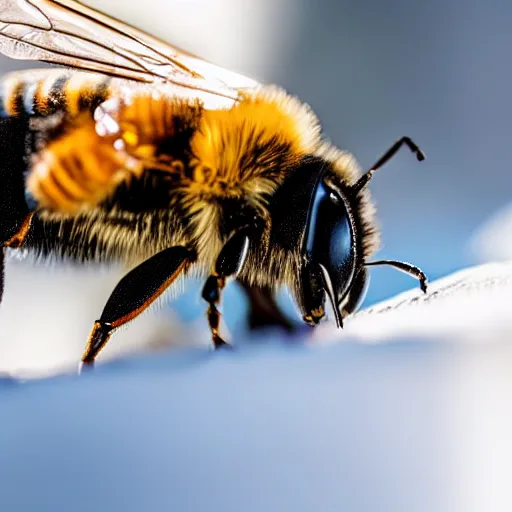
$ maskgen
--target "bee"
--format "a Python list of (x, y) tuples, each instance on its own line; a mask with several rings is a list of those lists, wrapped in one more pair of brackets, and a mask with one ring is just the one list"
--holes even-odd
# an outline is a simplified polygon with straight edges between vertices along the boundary
[(221, 293), (230, 277), (244, 284), (252, 304), (252, 325), (275, 323), (290, 326), (273, 301), (275, 292), (284, 286), (290, 290), (306, 324), (316, 325), (325, 317), (328, 300), (338, 326), (361, 305), (368, 285), (368, 266), (388, 264), (415, 277), (425, 293), (428, 279), (420, 269), (402, 261), (370, 261), (378, 246), (378, 231), (367, 185), (374, 174), (405, 144), (422, 161), (425, 155), (408, 136), (400, 139), (365, 173), (350, 153), (338, 149), (322, 136), (319, 121), (308, 105), (275, 86), (267, 86), (205, 62), (73, 0), (2, 0), (0, 19), (0, 52), (13, 58), (38, 60), (67, 66), (71, 70), (50, 69), (9, 74), (1, 81), (0, 108), (0, 244), (1, 285), (5, 249), (26, 249), (44, 257), (72, 258), (79, 261), (121, 262), (132, 268), (117, 284), (90, 334), (81, 363), (90, 366), (116, 329), (136, 318), (181, 277), (193, 273), (206, 279), (202, 295), (207, 304), (207, 318), (216, 349), (226, 344), (219, 331)]

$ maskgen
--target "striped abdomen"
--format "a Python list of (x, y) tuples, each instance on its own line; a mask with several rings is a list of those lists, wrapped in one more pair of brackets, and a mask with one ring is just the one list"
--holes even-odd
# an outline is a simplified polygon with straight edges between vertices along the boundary
[(73, 117), (84, 111), (91, 111), (111, 95), (111, 78), (98, 74), (72, 71), (68, 72), (57, 69), (43, 69), (15, 72), (5, 75), (0, 82), (0, 117), (41, 116), (48, 116), (60, 112)]
[[(36, 119), (60, 114), (58, 123), (63, 129), (46, 139), (44, 146), (31, 155), (26, 183), (27, 189), (40, 205), (57, 211), (71, 213), (108, 195), (122, 178), (124, 165), (124, 157), (115, 150), (111, 139), (99, 136), (96, 132), (93, 111), (111, 95), (111, 79), (103, 75), (73, 71), (69, 72), (56, 69), (46, 69), (15, 72), (4, 76), (0, 82), (0, 117), (12, 117)], [(34, 129), (45, 132), (51, 125), (44, 124)]]
[[(40, 206), (50, 210), (68, 214), (74, 214), (99, 204), (114, 192), (120, 183), (130, 181), (134, 176), (139, 177), (147, 169), (155, 169), (172, 174), (174, 180), (185, 171), (182, 159), (187, 143), (202, 114), (201, 106), (196, 100), (186, 100), (160, 93), (149, 88), (127, 87), (119, 88), (119, 82), (104, 76), (80, 72), (65, 73), (43, 70), (10, 74), (2, 80), (3, 117), (31, 118), (31, 128), (44, 134), (43, 142), (31, 156), (26, 183), (27, 188)], [(160, 151), (163, 143), (172, 139), (170, 149), (180, 148), (179, 156)], [(58, 113), (56, 128), (44, 119), (41, 125), (34, 121)]]

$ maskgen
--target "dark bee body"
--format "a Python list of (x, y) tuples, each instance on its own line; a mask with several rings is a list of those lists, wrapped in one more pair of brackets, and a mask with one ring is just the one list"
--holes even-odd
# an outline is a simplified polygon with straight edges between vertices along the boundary
[[(306, 323), (317, 324), (325, 315), (325, 302), (328, 297), (338, 324), (359, 306), (367, 283), (366, 265), (388, 263), (417, 277), (425, 289), (426, 277), (419, 269), (403, 262), (368, 262), (379, 242), (367, 185), (373, 173), (405, 143), (422, 160), (424, 155), (407, 136), (401, 139), (364, 175), (352, 155), (335, 148), (321, 136), (319, 122), (308, 106), (276, 87), (252, 85), (243, 89), (207, 81), (182, 63), (186, 61), (198, 66), (202, 63), (189, 57), (167, 58), (160, 50), (147, 61), (139, 59), (140, 53), (119, 52), (120, 40), (109, 47), (120, 59), (132, 55), (123, 65), (111, 66), (103, 59), (84, 59), (78, 54), (70, 58), (74, 66), (113, 75), (51, 71), (15, 73), (3, 79), (0, 109), (0, 177), (8, 186), (1, 192), (0, 239), (5, 249), (23, 247), (45, 257), (54, 256), (82, 261), (120, 261), (134, 268), (117, 286), (91, 332), (83, 362), (91, 364), (114, 330), (142, 312), (182, 274), (193, 272), (207, 278), (202, 297), (209, 303), (208, 318), (215, 347), (225, 344), (218, 332), (220, 295), (228, 277), (235, 277), (250, 290), (260, 289), (269, 304), (276, 290), (285, 285), (291, 291)], [(160, 58), (176, 81), (139, 85), (162, 75), (148, 70), (147, 63)], [(283, 323), (274, 306), (266, 311), (265, 321)], [(142, 34), (132, 39), (127, 31), (126, 49), (145, 40)], [(73, 2), (73, 17), (83, 10), (91, 20), (88, 8)], [(219, 69), (205, 67), (217, 78)], [(59, 37), (71, 37), (52, 28)], [(62, 63), (61, 54), (50, 54)], [(34, 21), (26, 24), (34, 32)], [(125, 80), (130, 73), (134, 82)]]

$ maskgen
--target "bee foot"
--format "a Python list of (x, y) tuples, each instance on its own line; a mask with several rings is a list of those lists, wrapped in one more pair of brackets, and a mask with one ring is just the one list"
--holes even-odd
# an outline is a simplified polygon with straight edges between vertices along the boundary
[(221, 338), (219, 335), (215, 334), (212, 337), (213, 342), (215, 351), (216, 350), (223, 349), (228, 349), (228, 350), (232, 349), (232, 346)]

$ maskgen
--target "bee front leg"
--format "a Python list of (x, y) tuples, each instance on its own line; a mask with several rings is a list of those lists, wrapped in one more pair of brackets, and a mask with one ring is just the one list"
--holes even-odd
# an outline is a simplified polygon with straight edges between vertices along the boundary
[(209, 305), (207, 312), (207, 317), (212, 335), (212, 339), (215, 349), (220, 348), (228, 344), (221, 337), (219, 333), (220, 313), (217, 308), (220, 301), (221, 292), (225, 285), (227, 277), (236, 277), (241, 270), (246, 260), (249, 244), (248, 229), (244, 229), (234, 233), (228, 240), (222, 249), (216, 261), (214, 273), (209, 276), (203, 288), (202, 297)]
[(95, 322), (88, 339), (87, 347), (82, 357), (82, 365), (93, 366), (95, 359), (107, 342), (115, 329), (131, 321), (150, 306), (176, 279), (181, 273), (185, 271), (194, 260), (195, 256), (192, 251), (182, 246), (176, 246), (161, 251), (143, 262), (123, 277), (111, 294), (103, 310), (100, 319)]

